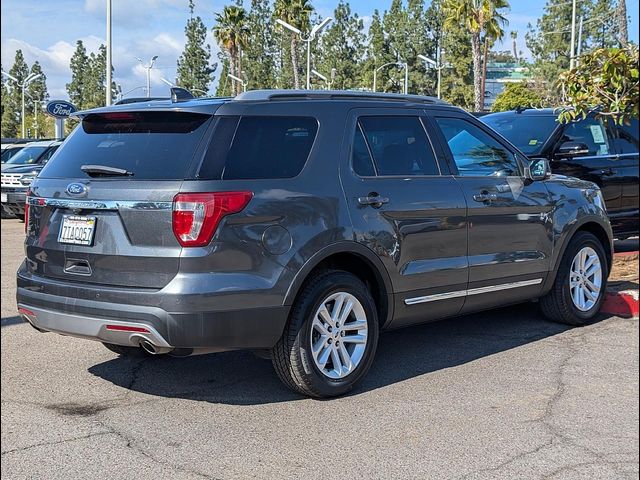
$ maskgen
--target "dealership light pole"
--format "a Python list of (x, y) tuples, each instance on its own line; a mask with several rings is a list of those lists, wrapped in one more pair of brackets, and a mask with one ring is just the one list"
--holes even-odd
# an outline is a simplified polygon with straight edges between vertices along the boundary
[(437, 60), (434, 60), (421, 54), (418, 54), (417, 57), (422, 60), (427, 64), (427, 67), (435, 68), (437, 71), (437, 96), (440, 100), (441, 96), (441, 73), (443, 66), (441, 62), (441, 52), (438, 48), (437, 55)]
[(107, 0), (106, 25), (106, 97), (105, 102), (106, 106), (110, 106), (112, 103), (112, 93), (111, 89), (112, 81), (112, 22), (111, 24), (112, 16), (112, 0)]
[(229, 72), (228, 77), (235, 81), (240, 83), (243, 89), (243, 92), (246, 92), (247, 84), (248, 82), (239, 77), (230, 73)]
[(147, 98), (150, 98), (151, 87), (150, 82), (151, 84), (150, 75), (151, 69), (153, 69), (154, 64), (158, 57), (159, 56), (155, 55), (151, 59), (147, 65), (145, 65), (142, 59), (138, 57), (135, 57), (141, 64), (146, 70)]
[(21, 116), (22, 127), (21, 128), (22, 134), (22, 138), (26, 138), (25, 121), (25, 91), (27, 86), (33, 81), (43, 76), (43, 74), (35, 74), (33, 73), (26, 77), (22, 83), (20, 84), (17, 78), (2, 70), (2, 74), (3, 74), (15, 82), (20, 86), (22, 93)]
[(397, 61), (399, 62), (389, 62), (382, 65), (374, 70), (373, 87), (373, 91), (376, 92), (377, 82), (377, 72), (385, 67), (393, 65), (397, 66), (404, 69), (404, 94), (406, 95), (408, 92), (408, 64), (403, 62)]
[(326, 25), (332, 21), (332, 17), (327, 17), (320, 23), (313, 27), (308, 37), (303, 37), (302, 31), (295, 27), (280, 19), (276, 19), (276, 23), (291, 31), (299, 36), (300, 40), (307, 43), (307, 59), (306, 82), (306, 89), (310, 90), (311, 62), (310, 60), (311, 56), (311, 43), (315, 38), (315, 37)]
[(328, 78), (320, 73), (314, 69), (312, 69), (311, 72), (313, 75), (324, 81), (327, 89), (328, 91), (330, 83)]

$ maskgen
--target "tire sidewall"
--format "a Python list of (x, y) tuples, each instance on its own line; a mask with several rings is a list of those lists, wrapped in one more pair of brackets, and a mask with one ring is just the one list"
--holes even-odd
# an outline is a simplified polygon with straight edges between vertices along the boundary
[[(301, 360), (307, 381), (311, 384), (312, 388), (322, 396), (335, 396), (343, 394), (352, 388), (368, 371), (374, 358), (378, 340), (378, 322), (376, 306), (370, 293), (364, 284), (355, 276), (346, 272), (336, 272), (315, 285), (309, 302), (303, 309), (304, 320), (298, 333), (294, 347)], [(353, 372), (342, 379), (331, 379), (320, 372), (311, 355), (311, 329), (315, 313), (325, 299), (331, 295), (339, 292), (345, 292), (354, 295), (362, 305), (366, 313), (368, 325), (367, 343), (364, 355), (360, 363)]]

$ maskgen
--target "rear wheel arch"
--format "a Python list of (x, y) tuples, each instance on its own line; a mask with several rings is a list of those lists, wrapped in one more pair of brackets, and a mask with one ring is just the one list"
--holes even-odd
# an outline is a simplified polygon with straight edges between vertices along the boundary
[(349, 272), (358, 277), (369, 289), (374, 299), (378, 312), (378, 316), (381, 328), (389, 324), (393, 314), (393, 291), (391, 281), (385, 267), (375, 253), (363, 245), (353, 242), (338, 242), (324, 248), (311, 257), (304, 265), (296, 275), (285, 297), (284, 305), (293, 305), (305, 282), (319, 272), (325, 270), (341, 270)]

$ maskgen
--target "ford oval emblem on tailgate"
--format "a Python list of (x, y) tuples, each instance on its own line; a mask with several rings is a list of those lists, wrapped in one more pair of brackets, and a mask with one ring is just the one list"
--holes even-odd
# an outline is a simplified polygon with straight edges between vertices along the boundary
[(84, 184), (80, 183), (70, 183), (66, 188), (66, 192), (71, 195), (78, 196), (85, 195), (87, 192), (87, 188)]

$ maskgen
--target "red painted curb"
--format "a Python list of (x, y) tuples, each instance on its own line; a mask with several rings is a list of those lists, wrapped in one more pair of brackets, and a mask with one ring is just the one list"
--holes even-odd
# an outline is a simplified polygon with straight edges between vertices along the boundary
[(627, 252), (616, 252), (614, 253), (614, 257), (636, 256), (638, 256), (640, 253), (639, 251), (638, 251), (631, 251)]
[(608, 292), (605, 297), (604, 301), (601, 308), (601, 312), (610, 314), (625, 318), (639, 318), (639, 305), (638, 290), (628, 290), (630, 291), (614, 292)]

